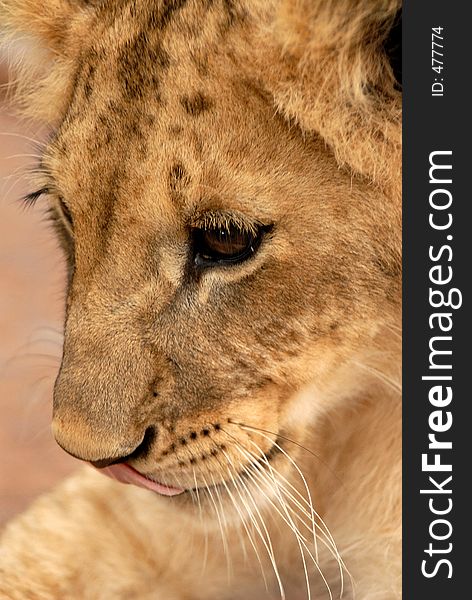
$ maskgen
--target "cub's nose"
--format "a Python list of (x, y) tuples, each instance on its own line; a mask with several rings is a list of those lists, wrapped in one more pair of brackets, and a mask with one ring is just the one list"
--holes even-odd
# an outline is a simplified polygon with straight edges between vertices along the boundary
[(81, 441), (83, 443), (77, 443), (77, 436), (72, 447), (71, 440), (71, 436), (65, 436), (57, 422), (53, 421), (52, 427), (54, 436), (57, 443), (63, 450), (75, 458), (88, 462), (97, 468), (104, 468), (113, 464), (125, 462), (133, 459), (144, 458), (147, 456), (156, 438), (156, 429), (153, 425), (148, 427), (138, 442), (121, 444), (111, 444), (112, 448), (102, 439), (90, 439), (90, 435), (84, 437)]
[(126, 462), (132, 459), (144, 458), (147, 456), (156, 436), (156, 430), (153, 426), (149, 426), (146, 430), (142, 441), (130, 454), (116, 458), (117, 457), (106, 458), (97, 460), (89, 461), (93, 466), (100, 469), (116, 464)]

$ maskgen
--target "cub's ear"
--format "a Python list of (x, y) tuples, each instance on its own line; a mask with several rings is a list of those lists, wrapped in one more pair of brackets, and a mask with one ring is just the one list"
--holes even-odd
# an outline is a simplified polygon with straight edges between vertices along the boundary
[(29, 37), (40, 41), (42, 45), (54, 52), (61, 52), (71, 25), (80, 13), (92, 5), (94, 1), (80, 0), (43, 0), (39, 2), (35, 0), (0, 0), (0, 30), (9, 34)]
[(79, 51), (80, 32), (85, 31), (86, 23), (91, 16), (95, 2), (91, 0), (0, 0), (0, 45), (6, 47), (7, 54), (13, 73), (12, 79), (16, 94), (24, 113), (50, 121), (56, 118), (61, 109), (72, 68), (72, 59)]
[(263, 80), (272, 93), (279, 109), (287, 117), (298, 122), (302, 129), (320, 134), (333, 150), (340, 164), (386, 188), (398, 198), (400, 193), (401, 149), (401, 0), (277, 0), (270, 25), (266, 28), (264, 42), (271, 56), (265, 55), (277, 68), (263, 68)]

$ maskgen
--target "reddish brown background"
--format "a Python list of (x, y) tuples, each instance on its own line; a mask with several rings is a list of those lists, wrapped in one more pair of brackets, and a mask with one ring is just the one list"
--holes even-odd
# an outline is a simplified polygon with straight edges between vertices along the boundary
[[(38, 129), (14, 116), (12, 108), (7, 105), (2, 86), (0, 93), (0, 526), (15, 514), (21, 511), (38, 495), (51, 487), (66, 474), (77, 467), (77, 463), (55, 445), (50, 432), (51, 393), (60, 358), (63, 293), (63, 269), (62, 258), (44, 217), (44, 204), (40, 200), (35, 208), (25, 210), (18, 199), (27, 192), (35, 191), (28, 185), (27, 166), (34, 166), (37, 149), (25, 136), (38, 139)], [(0, 57), (0, 84), (4, 84), (7, 78), (5, 66)]]

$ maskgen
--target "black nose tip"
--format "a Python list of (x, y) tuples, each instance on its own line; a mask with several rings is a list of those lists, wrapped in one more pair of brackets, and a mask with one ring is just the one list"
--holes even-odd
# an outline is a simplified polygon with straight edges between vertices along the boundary
[(89, 461), (93, 466), (99, 469), (101, 469), (109, 466), (115, 464), (117, 464), (126, 460), (123, 456), (122, 458), (115, 458), (105, 459), (93, 461)]
[(156, 431), (155, 427), (151, 426), (146, 429), (143, 439), (141, 442), (132, 453), (122, 457), (116, 457), (106, 458), (89, 462), (95, 467), (99, 469), (107, 467), (116, 464), (126, 462), (132, 459), (145, 458), (149, 452), (156, 436)]

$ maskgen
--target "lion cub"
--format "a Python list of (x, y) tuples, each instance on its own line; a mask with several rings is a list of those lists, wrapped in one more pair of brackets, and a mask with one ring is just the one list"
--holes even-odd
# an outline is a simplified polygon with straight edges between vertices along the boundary
[(46, 121), (53, 131), (37, 169), (37, 189), (30, 198), (47, 204), (69, 265), (63, 360), (54, 390), (53, 433), (60, 447), (89, 464), (7, 526), (2, 538), (0, 596), (9, 599), (54, 599), (259, 600), (264, 598), (390, 600), (400, 597), (401, 431), (400, 365), (401, 223), (400, 207), (401, 99), (389, 50), (399, 8), (398, 1), (233, 0), (59, 0), (4, 0), (0, 5), (1, 24), (7, 39), (16, 35), (27, 42), (17, 90), (26, 112)]

